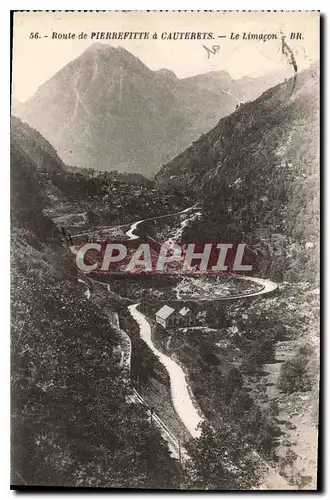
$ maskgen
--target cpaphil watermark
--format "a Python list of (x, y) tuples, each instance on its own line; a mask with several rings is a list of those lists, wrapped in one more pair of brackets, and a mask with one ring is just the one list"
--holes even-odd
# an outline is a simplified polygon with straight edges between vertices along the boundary
[(169, 274), (192, 275), (205, 274), (216, 275), (226, 273), (243, 273), (252, 271), (253, 255), (244, 243), (190, 243), (181, 245), (173, 241), (158, 244), (146, 242), (137, 244), (131, 241), (111, 242), (95, 242), (86, 243), (79, 247), (71, 247), (73, 252), (76, 265), (81, 272), (89, 274), (119, 273), (136, 274)]

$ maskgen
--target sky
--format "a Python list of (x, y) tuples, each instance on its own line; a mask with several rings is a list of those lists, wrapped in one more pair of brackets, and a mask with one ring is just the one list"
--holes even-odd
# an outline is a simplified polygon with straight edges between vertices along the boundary
[[(288, 62), (281, 52), (281, 32), (286, 36), (286, 40), (293, 52), (300, 70), (307, 68), (315, 61), (319, 59), (319, 14), (315, 12), (230, 12), (148, 12), (134, 11), (128, 12), (112, 11), (106, 12), (22, 12), (15, 13), (13, 35), (13, 68), (12, 91), (14, 99), (23, 102), (34, 94), (39, 86), (50, 78), (65, 65), (77, 57), (95, 42), (90, 39), (91, 32), (150, 32), (150, 38), (146, 40), (97, 40), (102, 43), (108, 43), (115, 47), (120, 45), (139, 58), (152, 70), (166, 68), (173, 71), (180, 78), (211, 71), (225, 70), (235, 79), (246, 76), (256, 77), (288, 66)], [(215, 39), (207, 40), (161, 40), (161, 34), (174, 32), (210, 32)], [(243, 32), (261, 34), (277, 34), (278, 40), (242, 40)], [(88, 39), (53, 39), (53, 33), (76, 33), (76, 38), (80, 32), (87, 32)], [(291, 33), (301, 32), (303, 40), (290, 39)], [(156, 31), (158, 39), (151, 38)], [(33, 38), (35, 33), (40, 34), (38, 39)], [(239, 33), (239, 39), (231, 38)]]

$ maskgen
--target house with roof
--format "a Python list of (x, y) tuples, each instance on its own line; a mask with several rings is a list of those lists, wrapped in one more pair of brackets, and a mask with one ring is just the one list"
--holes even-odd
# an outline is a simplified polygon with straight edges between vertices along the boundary
[(184, 323), (190, 325), (191, 320), (192, 318), (191, 311), (188, 307), (184, 307), (180, 309), (178, 313), (184, 320)]
[(165, 305), (156, 312), (156, 322), (163, 326), (164, 328), (168, 328), (188, 326), (191, 324), (192, 318), (191, 311), (188, 307), (184, 307), (177, 311), (173, 308), (167, 305)]

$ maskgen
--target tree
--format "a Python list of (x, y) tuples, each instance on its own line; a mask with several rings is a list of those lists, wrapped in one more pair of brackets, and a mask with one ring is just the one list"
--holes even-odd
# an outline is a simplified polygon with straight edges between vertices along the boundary
[(279, 378), (277, 383), (279, 390), (287, 393), (300, 392), (305, 392), (312, 389), (312, 382), (309, 370), (309, 351), (303, 349), (295, 355), (292, 359), (285, 362), (281, 366)]
[(259, 340), (254, 342), (251, 347), (245, 358), (243, 359), (241, 367), (242, 367), (242, 370), (248, 373), (253, 373), (260, 370), (263, 364), (267, 363), (272, 361), (274, 356), (274, 341), (271, 339), (260, 342)]
[(242, 434), (228, 424), (222, 423), (215, 429), (205, 422), (201, 424), (201, 433), (200, 437), (189, 442), (187, 446), (188, 452), (191, 458), (187, 466), (188, 481), (190, 489), (221, 490), (241, 490), (254, 488), (258, 485), (261, 469), (249, 447), (244, 440)]

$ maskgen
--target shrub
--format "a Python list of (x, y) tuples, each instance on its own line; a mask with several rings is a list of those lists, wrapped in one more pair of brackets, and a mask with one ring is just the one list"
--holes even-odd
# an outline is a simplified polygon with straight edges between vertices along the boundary
[(272, 362), (274, 357), (274, 344), (272, 340), (267, 340), (260, 342), (259, 340), (254, 342), (251, 346), (250, 350), (247, 352), (242, 361), (241, 368), (245, 373), (253, 373), (258, 372), (262, 368), (263, 364)]
[(282, 364), (277, 385), (280, 390), (287, 393), (300, 392), (305, 392), (312, 389), (312, 383), (309, 371), (309, 361), (310, 351), (306, 346), (301, 348), (295, 356), (290, 360)]

